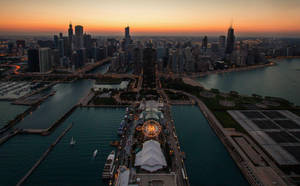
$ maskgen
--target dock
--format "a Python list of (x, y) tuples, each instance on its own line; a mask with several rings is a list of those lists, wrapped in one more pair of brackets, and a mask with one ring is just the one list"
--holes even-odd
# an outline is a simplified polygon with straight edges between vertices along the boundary
[(44, 136), (48, 135), (64, 121), (75, 111), (78, 106), (79, 105), (76, 105), (74, 106), (60, 118), (56, 121), (49, 127), (45, 129), (24, 129), (20, 130), (19, 134), (38, 134)]
[(35, 94), (27, 97), (25, 98), (19, 99), (13, 102), (12, 104), (19, 105), (31, 106), (33, 105), (40, 104), (47, 99), (55, 94), (55, 91), (53, 91), (47, 94), (43, 95), (40, 93)]
[(39, 92), (48, 88), (56, 84), (58, 82), (54, 82), (50, 84), (46, 87), (42, 87), (44, 88), (38, 90), (34, 92), (29, 95), (23, 96), (21, 100), (21, 98), (16, 100), (13, 104), (25, 105), (29, 105), (30, 107), (22, 113), (16, 116), (13, 120), (9, 121), (6, 125), (1, 128), (0, 129), (0, 135), (6, 132), (14, 126), (19, 122), (24, 119), (27, 115), (32, 113), (33, 111), (37, 109), (39, 105), (49, 97), (55, 94), (55, 92), (53, 92), (43, 97), (39, 100), (33, 103), (28, 104), (24, 103), (24, 99), (25, 99), (35, 94), (39, 93)]
[[(2, 129), (0, 132), (0, 134), (4, 134), (3, 135), (0, 139), (0, 145), (1, 145), (13, 137), (19, 134), (32, 134), (46, 136), (52, 133), (54, 130), (56, 128), (64, 121), (77, 109), (78, 105), (76, 104), (67, 112), (60, 118), (54, 122), (51, 126), (45, 129), (16, 129), (13, 131), (8, 131), (9, 128)], [(15, 122), (13, 124), (15, 125), (17, 122), (21, 120), (20, 118), (18, 121), (13, 121)], [(31, 106), (30, 110), (32, 108)]]
[[(181, 150), (180, 144), (177, 137), (174, 122), (172, 118), (170, 109), (171, 105), (161, 98), (160, 102), (152, 100), (141, 102), (138, 108), (134, 103), (125, 113), (132, 115), (134, 119), (129, 119), (125, 122), (125, 126), (121, 129), (122, 131), (120, 141), (116, 155), (116, 159), (115, 166), (117, 171), (125, 170), (129, 170), (131, 174), (135, 175), (135, 178), (127, 183), (136, 184), (135, 180), (137, 177), (139, 185), (147, 185), (158, 180), (165, 185), (189, 186), (190, 185), (184, 161), (184, 154)], [(157, 169), (149, 171), (148, 164), (143, 162), (145, 159), (152, 157), (154, 162), (161, 157), (161, 161), (157, 163), (163, 167)], [(149, 126), (154, 126), (155, 132), (150, 133), (146, 132), (149, 130), (142, 130), (142, 128), (146, 128)], [(116, 176), (109, 180), (115, 183), (120, 182), (120, 177)], [(143, 114), (148, 113), (154, 117), (157, 116), (155, 119), (151, 118), (146, 119)], [(132, 146), (132, 145), (134, 141), (138, 141), (137, 146), (141, 146), (138, 148)], [(163, 150), (167, 150), (160, 156), (156, 155)], [(146, 150), (151, 156), (145, 156)], [(163, 165), (164, 160), (168, 162)], [(159, 144), (157, 149), (155, 144)], [(142, 135), (144, 139), (140, 139)], [(153, 150), (151, 153), (149, 149)], [(155, 111), (156, 109), (161, 111)], [(146, 165), (143, 168), (142, 165)], [(162, 115), (157, 114), (158, 112)]]
[(31, 107), (26, 110), (22, 113), (18, 115), (12, 120), (7, 123), (9, 124), (7, 124), (0, 129), (0, 135), (8, 131), (8, 130), (14, 126), (19, 122), (24, 119), (27, 115), (31, 113), (38, 108), (36, 107), (38, 106), (34, 106), (32, 107)]

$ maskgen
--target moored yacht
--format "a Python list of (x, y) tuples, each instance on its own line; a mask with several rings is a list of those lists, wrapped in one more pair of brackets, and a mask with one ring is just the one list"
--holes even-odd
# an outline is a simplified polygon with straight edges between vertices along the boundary
[(115, 153), (115, 151), (112, 151), (107, 158), (107, 160), (106, 160), (102, 174), (102, 179), (106, 180), (107, 179), (111, 179), (113, 175), (115, 165), (114, 167)]

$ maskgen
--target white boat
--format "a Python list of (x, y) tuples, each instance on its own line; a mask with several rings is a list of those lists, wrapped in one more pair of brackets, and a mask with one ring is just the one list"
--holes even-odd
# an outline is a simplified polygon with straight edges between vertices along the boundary
[(111, 179), (113, 175), (115, 167), (114, 164), (115, 155), (115, 151), (112, 151), (107, 158), (107, 160), (106, 160), (102, 174), (102, 179)]
[(93, 157), (95, 158), (97, 156), (98, 150), (96, 149), (93, 153)]
[(72, 136), (70, 143), (71, 147), (72, 146), (76, 144), (76, 142)]

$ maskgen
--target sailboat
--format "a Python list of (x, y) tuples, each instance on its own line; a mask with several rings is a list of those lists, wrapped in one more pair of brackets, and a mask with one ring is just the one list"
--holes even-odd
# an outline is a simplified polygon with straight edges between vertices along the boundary
[(96, 149), (93, 153), (93, 157), (95, 158), (97, 156), (98, 150)]
[(72, 146), (76, 144), (76, 142), (72, 136), (70, 143), (71, 147)]

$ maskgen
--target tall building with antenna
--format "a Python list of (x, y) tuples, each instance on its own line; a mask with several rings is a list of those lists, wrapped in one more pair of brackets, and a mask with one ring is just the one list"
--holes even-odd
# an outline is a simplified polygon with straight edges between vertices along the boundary
[(126, 27), (125, 28), (125, 37), (123, 41), (123, 49), (125, 52), (128, 48), (128, 45), (132, 43), (131, 37), (130, 34), (130, 27), (128, 26)]
[(72, 23), (70, 23), (69, 26), (68, 33), (69, 43), (71, 48), (72, 48), (73, 38), (73, 30)]
[(232, 27), (232, 24), (228, 30), (227, 38), (226, 49), (226, 54), (231, 54), (233, 52), (234, 48), (235, 39), (234, 30)]
[(130, 34), (130, 27), (128, 26), (126, 27), (125, 28), (125, 39), (129, 39), (130, 40), (131, 39)]

